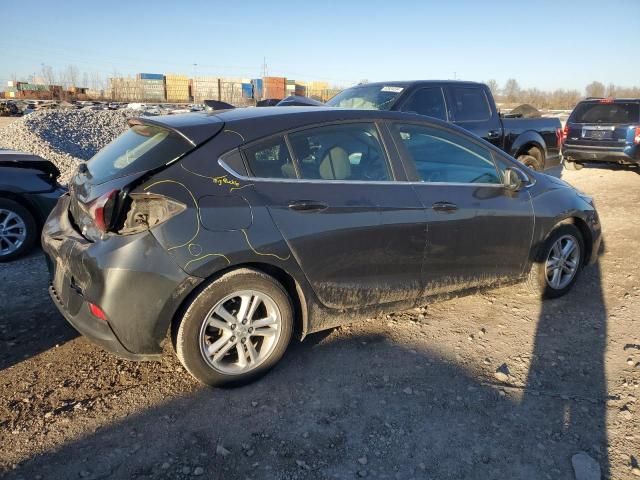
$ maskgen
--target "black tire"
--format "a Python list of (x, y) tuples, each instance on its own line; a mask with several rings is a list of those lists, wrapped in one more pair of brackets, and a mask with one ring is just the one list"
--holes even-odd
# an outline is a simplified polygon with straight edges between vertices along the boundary
[(565, 159), (563, 163), (564, 163), (564, 167), (568, 170), (576, 171), (580, 170), (585, 167), (582, 163), (578, 163), (573, 161), (570, 161)]
[(518, 157), (518, 161), (532, 169), (536, 171), (542, 171), (542, 166), (540, 162), (537, 158), (532, 155), (527, 154), (523, 154)]
[[(4, 240), (0, 239), (0, 262), (8, 262), (26, 254), (33, 248), (39, 236), (39, 232), (37, 224), (33, 216), (28, 209), (19, 203), (7, 198), (0, 198), (0, 210), (5, 210), (11, 212), (19, 217), (25, 225), (26, 237), (20, 246), (13, 251), (9, 251), (8, 245)], [(1, 223), (4, 218), (0, 218)]]
[[(546, 299), (559, 297), (565, 295), (573, 286), (577, 280), (584, 265), (585, 253), (585, 246), (583, 237), (578, 228), (572, 224), (561, 224), (553, 229), (547, 237), (538, 251), (528, 277), (527, 283), (530, 290), (541, 297)], [(552, 249), (558, 240), (567, 237), (572, 237), (576, 241), (579, 248), (578, 262), (575, 272), (569, 282), (561, 288), (553, 288), (547, 278), (546, 265)]]
[[(177, 357), (191, 375), (205, 385), (214, 386), (236, 386), (245, 384), (257, 379), (269, 371), (283, 356), (291, 339), (293, 327), (293, 308), (288, 294), (279, 282), (262, 272), (247, 268), (242, 268), (228, 273), (204, 287), (189, 304), (178, 326), (174, 330), (173, 340)], [(234, 292), (252, 290), (266, 296), (273, 301), (281, 316), (280, 333), (270, 353), (254, 368), (248, 372), (231, 374), (217, 370), (205, 359), (201, 349), (202, 337), (203, 325), (214, 307), (222, 300)], [(239, 353), (230, 350), (222, 359), (234, 354), (239, 358)]]

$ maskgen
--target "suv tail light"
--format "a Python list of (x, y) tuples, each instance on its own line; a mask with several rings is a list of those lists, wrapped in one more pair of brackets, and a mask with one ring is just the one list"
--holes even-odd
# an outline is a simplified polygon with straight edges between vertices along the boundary
[(185, 204), (158, 194), (144, 193), (133, 193), (129, 195), (131, 203), (122, 227), (117, 233), (125, 235), (132, 234), (147, 230), (164, 222), (187, 209)]
[(635, 129), (634, 136), (634, 144), (640, 144), (640, 127), (636, 127)]

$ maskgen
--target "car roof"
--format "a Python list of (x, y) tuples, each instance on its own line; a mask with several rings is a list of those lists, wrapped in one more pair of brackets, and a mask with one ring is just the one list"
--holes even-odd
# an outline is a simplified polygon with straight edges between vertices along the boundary
[(143, 117), (129, 120), (130, 124), (140, 123), (163, 126), (175, 131), (197, 145), (206, 141), (222, 129), (233, 134), (238, 134), (242, 144), (290, 130), (323, 123), (350, 121), (394, 120), (399, 121), (428, 123), (466, 135), (470, 135), (466, 130), (438, 119), (412, 113), (384, 110), (372, 110), (326, 107), (308, 107), (252, 107), (204, 112), (197, 112), (174, 115), (162, 115), (154, 117)]
[(239, 133), (245, 143), (260, 138), (275, 134), (284, 131), (319, 123), (360, 120), (367, 121), (387, 119), (397, 120), (429, 122), (451, 128), (451, 125), (436, 119), (404, 112), (305, 106), (283, 106), (279, 107), (252, 107), (206, 112), (197, 112), (173, 115), (149, 117), (143, 117), (129, 120), (130, 124), (142, 123), (147, 124), (153, 124), (167, 127), (179, 133), (197, 145), (207, 140), (224, 125), (224, 129)]
[(596, 98), (586, 98), (578, 103), (606, 103), (633, 102), (640, 102), (640, 98), (613, 98), (600, 97)]
[(458, 85), (464, 85), (483, 86), (484, 84), (478, 82), (458, 80), (407, 80), (405, 81), (398, 81), (376, 82), (366, 83), (357, 85), (351, 88), (375, 86), (383, 87), (384, 86), (390, 86), (407, 87), (417, 85), (453, 84)]

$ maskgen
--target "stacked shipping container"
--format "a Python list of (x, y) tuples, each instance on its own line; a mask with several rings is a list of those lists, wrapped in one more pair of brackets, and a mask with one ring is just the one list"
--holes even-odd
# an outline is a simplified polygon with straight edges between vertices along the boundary
[(165, 76), (166, 99), (168, 102), (185, 103), (190, 101), (190, 81), (188, 77), (184, 75), (169, 74)]
[(136, 79), (128, 78), (110, 78), (110, 92), (109, 96), (112, 100), (121, 101), (139, 101), (143, 100), (142, 95), (141, 83)]
[(146, 101), (159, 102), (165, 101), (165, 91), (164, 74), (139, 73), (137, 76), (137, 80), (139, 81), (142, 93), (142, 99)]
[(181, 103), (191, 101), (202, 103), (206, 100), (220, 100), (235, 105), (246, 105), (262, 99), (281, 99), (291, 95), (306, 96), (325, 101), (339, 91), (330, 88), (327, 82), (314, 81), (307, 84), (282, 77), (265, 77), (261, 79), (239, 79), (202, 76), (191, 79), (184, 75), (170, 74), (165, 76), (161, 74), (139, 73), (135, 79), (121, 78), (111, 79), (110, 92), (110, 98), (116, 100), (161, 102), (165, 101)]
[(196, 103), (202, 103), (206, 100), (220, 100), (219, 81), (218, 77), (199, 76), (201, 77), (194, 77), (192, 81), (192, 91), (193, 101)]
[(263, 77), (263, 98), (268, 99), (282, 99), (286, 97), (286, 78), (282, 77)]

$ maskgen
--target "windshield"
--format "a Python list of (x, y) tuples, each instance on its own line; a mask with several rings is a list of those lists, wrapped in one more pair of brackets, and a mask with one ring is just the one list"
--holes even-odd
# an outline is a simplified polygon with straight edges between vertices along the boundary
[(615, 124), (636, 123), (640, 121), (640, 104), (636, 102), (603, 102), (599, 103), (585, 102), (577, 105), (569, 120), (570, 122), (581, 123), (598, 123)]
[(336, 107), (375, 110), (388, 110), (391, 106), (404, 90), (402, 86), (367, 85), (349, 88), (340, 93), (331, 99), (326, 103), (327, 106)]
[(101, 182), (133, 173), (154, 169), (167, 163), (185, 153), (192, 147), (185, 139), (165, 128), (148, 125), (136, 125), (125, 132), (104, 148), (88, 161), (87, 166), (92, 178)]

